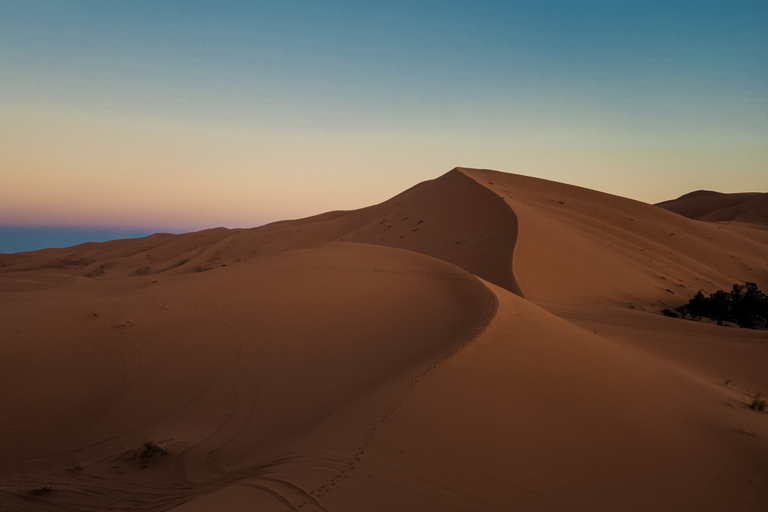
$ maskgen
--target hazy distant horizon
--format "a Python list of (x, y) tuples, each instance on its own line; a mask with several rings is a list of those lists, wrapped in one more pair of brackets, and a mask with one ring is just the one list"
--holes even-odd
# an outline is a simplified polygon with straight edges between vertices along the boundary
[[(20, 224), (0, 223), (0, 253), (10, 253), (39, 250), (39, 249), (68, 247), (87, 242), (102, 242), (124, 238), (139, 238), (158, 233), (172, 233), (176, 234), (192, 232), (221, 227), (232, 229), (241, 228), (245, 229), (259, 227), (273, 222), (285, 220), (297, 219), (340, 209), (336, 208), (323, 211), (312, 212), (304, 216), (287, 216), (283, 218), (275, 218), (247, 223), (223, 225), (203, 224), (168, 227), (110, 225), (70, 224), (65, 225), (57, 224)], [(677, 196), (656, 201), (661, 202), (677, 199)], [(742, 192), (765, 192), (760, 190), (743, 190)], [(690, 189), (686, 194), (695, 191)]]
[(0, 253), (10, 253), (31, 251), (48, 248), (55, 248), (68, 247), (88, 242), (101, 242), (125, 238), (139, 238), (160, 232), (182, 233), (182, 230), (157, 230), (149, 228), (135, 228), (100, 226), (50, 226), (8, 225), (0, 224)]

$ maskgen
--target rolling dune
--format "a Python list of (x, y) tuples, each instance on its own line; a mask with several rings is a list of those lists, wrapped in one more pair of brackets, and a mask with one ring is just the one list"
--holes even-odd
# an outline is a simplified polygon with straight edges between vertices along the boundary
[[(768, 232), (744, 222), (701, 222), (658, 207), (569, 185), (489, 170), (457, 168), (380, 204), (351, 212), (336, 212), (249, 229), (219, 229), (0, 255), (0, 325), (4, 334), (0, 376), (0, 508), (11, 510), (138, 510), (192, 512), (220, 510), (559, 510), (630, 511), (661, 510), (763, 510), (768, 500), (768, 414), (747, 408), (757, 392), (768, 393), (768, 332), (663, 317), (659, 309), (680, 305), (700, 289), (709, 292), (748, 280), (768, 289)], [(719, 195), (695, 196), (707, 213), (725, 209)]]
[(713, 222), (725, 222), (730, 221), (747, 223), (764, 227), (768, 225), (768, 193), (740, 193), (726, 194), (710, 191), (697, 191), (684, 195), (679, 198), (656, 204), (658, 206), (689, 218)]

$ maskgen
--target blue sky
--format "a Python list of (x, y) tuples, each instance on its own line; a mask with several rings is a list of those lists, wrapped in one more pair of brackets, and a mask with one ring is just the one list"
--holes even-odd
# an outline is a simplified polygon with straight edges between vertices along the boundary
[(0, 166), (5, 184), (0, 189), (0, 223), (202, 227), (244, 227), (336, 209), (350, 209), (380, 202), (420, 181), (436, 177), (456, 166), (485, 167), (561, 181), (655, 203), (700, 188), (724, 191), (768, 191), (768, 2), (563, 2), (402, 2), (0, 1)]

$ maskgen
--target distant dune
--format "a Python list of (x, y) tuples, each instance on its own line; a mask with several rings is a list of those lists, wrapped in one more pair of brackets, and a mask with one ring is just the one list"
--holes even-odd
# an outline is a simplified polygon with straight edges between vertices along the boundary
[(229, 510), (612, 511), (763, 511), (768, 500), (768, 414), (747, 407), (758, 393), (768, 394), (768, 329), (749, 330), (664, 317), (659, 310), (683, 304), (700, 289), (708, 293), (748, 281), (768, 289), (768, 230), (761, 229), (766, 194), (696, 193), (656, 206), (573, 186), (490, 170), (458, 168), (374, 206), (240, 230), (216, 229), (178, 235), (168, 234), (0, 256), (0, 322), (4, 357), (0, 359), (0, 501), (10, 510), (133, 510), (193, 512)]
[(726, 194), (709, 191), (696, 191), (682, 196), (677, 199), (658, 203), (657, 206), (693, 219), (715, 222), (731, 221), (754, 224), (761, 226), (768, 226), (768, 193), (742, 193)]

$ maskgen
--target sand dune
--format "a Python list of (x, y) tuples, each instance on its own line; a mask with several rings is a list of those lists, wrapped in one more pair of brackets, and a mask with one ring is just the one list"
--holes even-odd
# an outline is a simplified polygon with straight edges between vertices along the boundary
[(752, 224), (760, 226), (768, 226), (768, 193), (740, 193), (726, 194), (710, 191), (696, 191), (682, 196), (676, 199), (660, 203), (656, 205), (673, 212), (694, 219), (715, 222), (733, 221)]
[(710, 293), (719, 288), (729, 288), (736, 281), (768, 282), (768, 263), (765, 251), (768, 244), (768, 233), (754, 230), (746, 231), (689, 220), (643, 203), (590, 190), (528, 177), (483, 170), (467, 170), (466, 173), (501, 196), (515, 213), (519, 222), (519, 234), (513, 262), (514, 272), (526, 297), (539, 302), (609, 303), (646, 307), (683, 302), (701, 288)]
[(122, 277), (151, 274), (200, 272), (263, 256), (334, 241), (359, 242), (399, 248), (435, 257), (457, 265), (481, 277), (513, 291), (519, 292), (510, 264), (516, 237), (517, 223), (515, 215), (495, 194), (458, 171), (453, 171), (438, 179), (420, 184), (384, 203), (353, 212), (332, 212), (305, 219), (279, 222), (253, 229), (231, 230), (221, 228), (180, 235), (158, 234), (139, 240), (121, 240), (103, 243), (91, 243), (64, 249), (52, 249), (3, 256), (0, 260), (0, 271), (55, 269), (69, 271), (88, 277)]
[[(0, 256), (0, 325), (4, 334), (0, 402), (0, 502), (10, 510), (173, 510), (181, 512), (224, 510), (763, 510), (768, 498), (768, 415), (746, 407), (757, 392), (768, 393), (768, 333), (663, 317), (660, 308), (680, 305), (700, 289), (709, 292), (748, 280), (768, 289), (768, 232), (736, 222), (701, 222), (658, 207), (577, 187), (494, 171), (459, 168), (373, 207), (244, 229), (225, 228)], [(697, 196), (699, 210), (712, 213), (735, 207), (717, 195)]]

